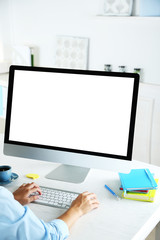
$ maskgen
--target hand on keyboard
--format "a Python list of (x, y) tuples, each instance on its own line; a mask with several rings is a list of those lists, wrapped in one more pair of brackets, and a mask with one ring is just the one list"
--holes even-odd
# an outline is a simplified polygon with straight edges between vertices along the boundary
[[(31, 202), (36, 200), (41, 194), (41, 190), (37, 184), (33, 182), (34, 183), (23, 184), (13, 193), (15, 200), (19, 201), (22, 205), (25, 205)], [(38, 194), (39, 195), (32, 194), (34, 193), (37, 192)]]
[(15, 199), (21, 203), (23, 205), (27, 204), (33, 201), (37, 202), (37, 203), (51, 206), (61, 208), (67, 208), (68, 210), (62, 215), (58, 217), (60, 219), (64, 221), (67, 225), (69, 229), (70, 229), (73, 224), (78, 220), (78, 218), (99, 206), (99, 203), (95, 194), (93, 193), (85, 192), (81, 194), (58, 189), (55, 189), (43, 187), (40, 189), (38, 185), (34, 183), (27, 183), (29, 184), (24, 184), (16, 190), (13, 194)]
[(80, 211), (80, 216), (81, 216), (87, 213), (93, 209), (97, 208), (99, 205), (99, 201), (97, 199), (96, 194), (92, 193), (90, 193), (87, 191), (81, 194), (72, 202), (71, 207), (78, 209), (79, 213)]
[(68, 225), (69, 229), (71, 228), (74, 223), (78, 220), (78, 218), (92, 210), (99, 207), (99, 203), (95, 194), (93, 193), (85, 192), (81, 194), (80, 194), (72, 203), (70, 208), (62, 215), (58, 218), (62, 220)]

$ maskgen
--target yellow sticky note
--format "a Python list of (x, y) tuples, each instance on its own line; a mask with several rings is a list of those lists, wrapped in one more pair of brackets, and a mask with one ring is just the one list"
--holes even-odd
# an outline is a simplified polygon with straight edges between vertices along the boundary
[(35, 179), (39, 178), (39, 175), (37, 174), (29, 173), (31, 174), (27, 174), (26, 177), (30, 178)]

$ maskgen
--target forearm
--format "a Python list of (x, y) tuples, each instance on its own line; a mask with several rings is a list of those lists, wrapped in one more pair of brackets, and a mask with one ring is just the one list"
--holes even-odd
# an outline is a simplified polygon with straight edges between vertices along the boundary
[(71, 208), (67, 210), (64, 214), (58, 217), (58, 219), (60, 219), (64, 221), (67, 225), (70, 230), (72, 226), (77, 220), (78, 220), (81, 215), (80, 210), (74, 207), (71, 207)]
[(85, 193), (80, 194), (72, 203), (70, 208), (62, 215), (58, 218), (64, 221), (67, 225), (69, 229), (71, 228), (74, 223), (78, 220), (78, 218), (90, 211), (98, 207), (99, 203), (97, 199), (95, 194), (93, 193), (83, 192)]

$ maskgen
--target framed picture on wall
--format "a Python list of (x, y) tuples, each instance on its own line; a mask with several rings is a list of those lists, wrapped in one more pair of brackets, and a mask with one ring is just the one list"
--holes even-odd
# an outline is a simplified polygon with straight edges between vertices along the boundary
[(133, 0), (104, 0), (104, 15), (113, 16), (128, 16), (132, 14)]
[(54, 66), (58, 68), (62, 68), (79, 69), (87, 69), (88, 67), (88, 56), (89, 40), (88, 38), (73, 36), (57, 36), (56, 39), (56, 45), (55, 60), (55, 64)]

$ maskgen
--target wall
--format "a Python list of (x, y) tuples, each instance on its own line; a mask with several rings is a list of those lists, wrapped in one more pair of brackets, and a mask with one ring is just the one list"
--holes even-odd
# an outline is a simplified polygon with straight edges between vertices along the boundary
[(9, 0), (1, 0), (0, 3), (0, 62), (6, 60), (4, 61), (8, 61), (10, 59), (11, 51), (11, 36), (10, 19), (10, 9)]
[[(11, 47), (17, 44), (24, 44), (35, 45), (36, 49), (35, 58), (36, 65), (41, 66), (54, 66), (55, 42), (55, 37), (58, 35), (81, 36), (90, 38), (89, 61), (89, 69), (94, 69), (103, 70), (105, 62), (113, 65), (114, 70), (117, 70), (118, 65), (128, 65), (128, 71), (132, 71), (133, 67), (140, 67), (144, 69), (143, 82), (154, 83), (160, 84), (160, 18), (122, 17), (102, 17), (97, 15), (102, 13), (103, 4), (103, 0), (24, 0), (0, 0), (0, 61), (10, 58), (12, 54)], [(159, 109), (159, 100), (155, 100), (155, 96), (158, 96), (159, 87), (154, 86), (155, 90), (153, 92), (153, 86), (144, 84), (141, 92), (141, 96), (143, 100), (138, 115), (139, 117), (135, 136), (136, 142), (134, 149), (134, 158), (159, 165), (159, 151), (158, 147), (159, 135), (159, 118), (160, 114)], [(134, 10), (134, 14), (138, 15), (138, 0), (135, 0)], [(148, 104), (144, 106), (144, 102), (148, 102), (154, 108), (148, 108)]]
[[(11, 17), (10, 21), (12, 45), (17, 44), (28, 44), (35, 45), (37, 50), (36, 52), (35, 61), (36, 65), (43, 66), (54, 66), (55, 38), (58, 35), (78, 36), (87, 37), (90, 39), (89, 59), (89, 69), (93, 69), (104, 70), (104, 64), (112, 64), (115, 71), (119, 65), (125, 65), (128, 67), (128, 71), (132, 71), (134, 67), (139, 67), (144, 69), (143, 81), (151, 83), (160, 83), (160, 18), (133, 18), (107, 17), (95, 16), (102, 12), (103, 0), (44, 0), (7, 0)], [(4, 0), (1, 0), (0, 7), (4, 8)], [(7, 17), (3, 17), (6, 26), (7, 23)], [(137, 6), (133, 8), (137, 10)], [(6, 7), (4, 10), (7, 11)]]

